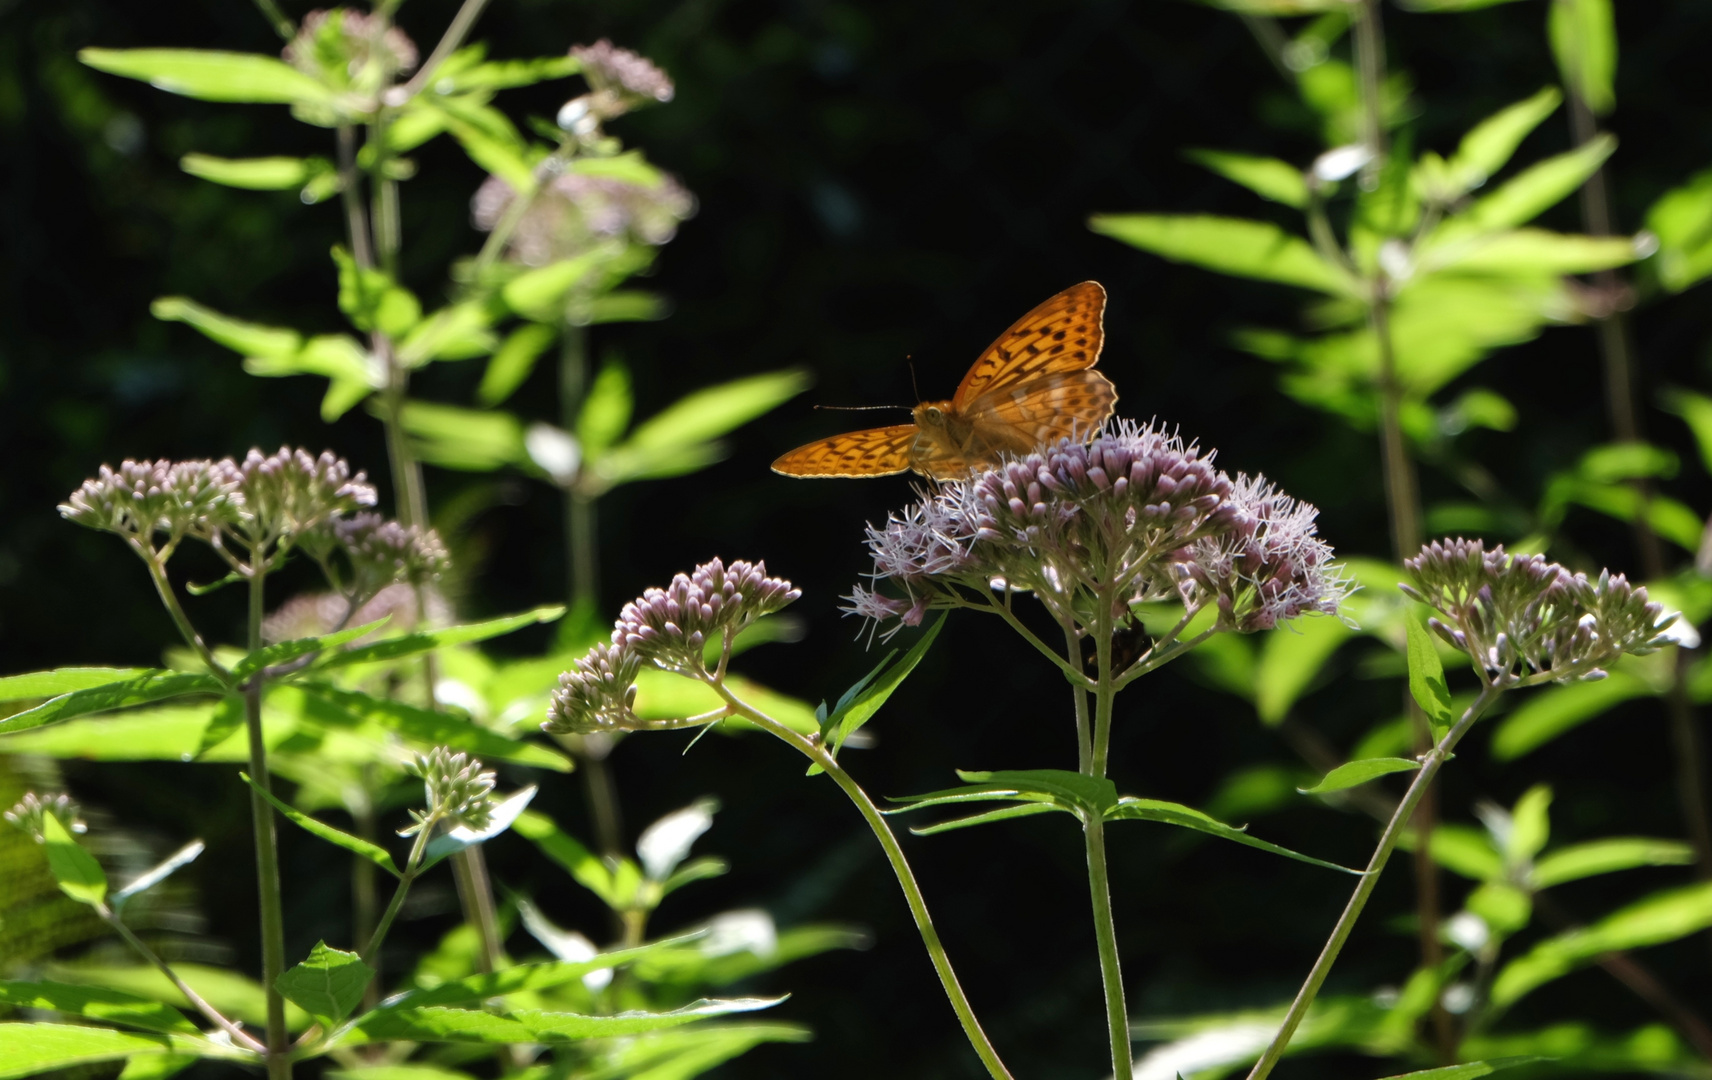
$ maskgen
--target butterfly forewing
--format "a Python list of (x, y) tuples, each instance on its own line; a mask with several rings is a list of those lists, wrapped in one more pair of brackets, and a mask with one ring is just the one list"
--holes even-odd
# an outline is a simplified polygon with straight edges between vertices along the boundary
[(801, 477), (863, 477), (889, 475), (907, 471), (910, 467), (909, 451), (918, 433), (916, 424), (903, 424), (842, 434), (819, 440), (798, 448), (777, 459), (772, 466), (774, 471), (787, 475)]
[(1117, 397), (1114, 386), (1102, 373), (1092, 370), (1048, 373), (1007, 390), (986, 393), (972, 405), (969, 418), (978, 435), (1006, 428), (1022, 437), (1023, 451), (1068, 437), (1086, 438), (1111, 416)]
[(1103, 345), (1103, 316), (1106, 300), (1105, 290), (1097, 282), (1087, 281), (1063, 290), (1024, 315), (982, 353), (963, 379), (953, 399), (955, 408), (971, 411), (979, 399), (1053, 373), (1080, 370), (1094, 366)]

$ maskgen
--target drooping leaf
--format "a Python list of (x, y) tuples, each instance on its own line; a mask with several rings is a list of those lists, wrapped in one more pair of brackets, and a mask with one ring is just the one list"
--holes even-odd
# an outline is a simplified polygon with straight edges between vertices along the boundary
[(1381, 757), (1350, 761), (1331, 770), (1314, 786), (1298, 789), (1304, 794), (1324, 794), (1345, 790), (1385, 775), (1399, 772), (1420, 770), (1420, 762), (1408, 759), (1389, 757)]
[(1102, 214), (1090, 218), (1090, 229), (1173, 261), (1190, 263), (1221, 273), (1292, 285), (1338, 296), (1354, 295), (1355, 285), (1346, 273), (1324, 260), (1308, 242), (1266, 222), (1201, 215)]
[(48, 981), (34, 982), (0, 981), (0, 1004), (15, 1009), (51, 1010), (101, 1023), (153, 1031), (200, 1035), (198, 1028), (176, 1009), (162, 1003), (116, 990)]
[(1353, 874), (1361, 872), (1337, 864), (1307, 856), (1251, 836), (1244, 830), (1227, 825), (1198, 810), (1172, 802), (1125, 796), (1104, 815), (1109, 821), (1132, 820), (1153, 821), (1191, 829), (1312, 865)]
[(332, 90), (277, 58), (262, 55), (221, 51), (181, 49), (124, 49), (84, 48), (77, 53), (81, 63), (114, 75), (145, 81), (159, 89), (202, 100), (241, 103), (330, 103), (335, 99)]
[(392, 660), (452, 645), (471, 643), (504, 635), (527, 626), (558, 620), (565, 612), (564, 605), (546, 605), (526, 612), (494, 619), (411, 633), (358, 648), (343, 651), (327, 658), (317, 666), (321, 669)]
[(920, 662), (935, 641), (947, 618), (947, 613), (942, 615), (925, 631), (898, 662), (873, 677), (858, 691), (830, 714), (823, 728), (829, 733), (832, 750), (835, 756), (846, 740), (872, 718)]
[(391, 855), (376, 844), (341, 831), (293, 808), (262, 788), (246, 773), (240, 773), (241, 778), (255, 790), (281, 814), (307, 832), (370, 861), (396, 878), (402, 876)]
[(1456, 718), (1442, 664), (1437, 653), (1432, 635), (1419, 615), (1412, 612), (1405, 620), (1410, 694), (1425, 714), (1434, 731), (1435, 741), (1455, 724)]
[(433, 838), (424, 849), (423, 867), (427, 868), (442, 859), (470, 847), (478, 845), (506, 831), (527, 806), (539, 789), (534, 785), (530, 785), (499, 801), (492, 809), (487, 826), (478, 829), (465, 825), (457, 826)]
[(1564, 847), (1539, 857), (1532, 868), (1531, 882), (1536, 889), (1543, 889), (1591, 876), (1646, 866), (1691, 865), (1696, 860), (1692, 847), (1685, 842), (1648, 837), (1619, 837), (1591, 841)]
[(209, 1039), (176, 1033), (136, 1033), (89, 1025), (0, 1022), (0, 1080), (28, 1080), (72, 1067), (150, 1055), (188, 1055), (254, 1062), (254, 1055)]
[(1308, 190), (1302, 169), (1276, 159), (1212, 150), (1191, 150), (1187, 155), (1191, 160), (1271, 201), (1299, 209), (1307, 205)]
[(1548, 23), (1548, 34), (1553, 54), (1563, 80), (1586, 104), (1595, 115), (1605, 115), (1615, 106), (1614, 82), (1618, 53), (1612, 0), (1552, 0)]
[(1481, 186), (1510, 160), (1522, 141), (1561, 104), (1562, 95), (1555, 87), (1545, 87), (1528, 98), (1509, 106), (1480, 122), (1466, 134), (1447, 164), (1457, 190), (1468, 191)]
[(107, 879), (99, 864), (91, 854), (79, 844), (55, 814), (49, 813), (42, 816), (44, 852), (49, 869), (61, 891), (74, 900), (98, 909), (102, 907), (107, 891)]
[(1505, 1008), (1536, 988), (1597, 960), (1604, 953), (1646, 947), (1673, 941), (1712, 926), (1712, 881), (1653, 894), (1589, 925), (1547, 939), (1500, 970), (1489, 993), (1494, 1006)]
[(295, 684), (307, 694), (334, 707), (351, 718), (373, 722), (393, 732), (413, 744), (424, 747), (442, 746), (471, 753), (487, 761), (506, 761), (564, 772), (572, 771), (572, 761), (562, 753), (541, 744), (521, 741), (452, 714), (425, 709), (405, 703), (319, 682), (303, 681)]
[(316, 944), (304, 960), (280, 974), (275, 985), (282, 996), (298, 1005), (329, 1028), (344, 1020), (361, 1003), (365, 989), (376, 974), (356, 953), (330, 948), (322, 941)]

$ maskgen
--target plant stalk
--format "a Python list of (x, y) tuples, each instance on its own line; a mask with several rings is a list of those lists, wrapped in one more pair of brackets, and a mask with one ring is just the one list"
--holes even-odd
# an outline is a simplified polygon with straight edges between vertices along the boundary
[[(1083, 821), (1092, 910), (1106, 1009), (1114, 1080), (1129, 1080), (1134, 1072), (1127, 1010), (1112, 906), (1102, 818), (1091, 815)], [(1096, 594), (1097, 609), (1093, 631), (1097, 666), (1093, 744), (1086, 774), (1100, 778), (1106, 777), (1116, 689), (1112, 669), (1112, 642), (1114, 630), (1111, 599), (1102, 592)]]
[(148, 566), (151, 578), (158, 595), (182, 637), (214, 675), (227, 685), (231, 685), (230, 673), (216, 659), (207, 645), (191, 623), (176, 596), (159, 557), (139, 546), (137, 550)]
[(195, 1008), (240, 1046), (260, 1054), (265, 1054), (268, 1050), (265, 1046), (220, 1013), (183, 980), (160, 956), (150, 949), (123, 923), (116, 913), (103, 906), (96, 911), (104, 921), (147, 961), (161, 971), (186, 999)]
[(1502, 690), (1488, 683), (1458, 721), (1423, 759), (1421, 767), (1387, 825), (1363, 875), (1309, 974), (1292, 1003), (1278, 1032), (1248, 1076), (1248, 1080), (1264, 1080), (1277, 1064), (1324, 982), (1377, 884), (1381, 873), (1437, 773), (1460, 740)]
[(423, 824), (415, 839), (404, 870), (391, 900), (359, 954), (364, 963), (377, 970), (378, 951), (420, 869), (421, 860), (429, 837), (437, 820), (431, 815)]
[[(267, 1068), (269, 1080), (289, 1080), (291, 1068), (283, 997), (275, 985), (285, 966), (284, 925), (276, 833), (272, 807), (263, 794), (272, 792), (261, 714), (263, 674), (258, 673), (243, 688), (249, 747), (249, 771), (254, 783), (250, 795), (259, 893), (263, 967), (263, 985), (266, 995), (267, 1029)], [(249, 587), (248, 648), (251, 653), (260, 648), (266, 574), (259, 553), (253, 553)]]

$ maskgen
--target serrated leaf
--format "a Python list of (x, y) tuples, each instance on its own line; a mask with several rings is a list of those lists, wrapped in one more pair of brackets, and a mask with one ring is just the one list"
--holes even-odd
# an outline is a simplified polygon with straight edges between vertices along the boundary
[(18, 1009), (50, 1010), (106, 1024), (196, 1036), (200, 1030), (177, 1010), (163, 1003), (109, 988), (81, 986), (50, 981), (0, 981), (0, 1005)]
[(1385, 775), (1399, 772), (1419, 770), (1421, 766), (1418, 761), (1391, 757), (1381, 757), (1351, 761), (1332, 769), (1317, 783), (1310, 787), (1297, 789), (1304, 794), (1324, 794), (1348, 789)]
[(231, 667), (233, 678), (240, 681), (265, 668), (285, 663), (323, 650), (335, 648), (373, 633), (386, 624), (392, 616), (386, 615), (380, 619), (320, 636), (299, 638), (272, 644), (247, 655)]
[(1456, 718), (1442, 664), (1433, 643), (1433, 636), (1419, 613), (1412, 610), (1405, 619), (1406, 635), (1406, 648), (1411, 696), (1423, 711), (1433, 728), (1435, 741), (1455, 724)]
[(240, 777), (255, 790), (283, 816), (309, 833), (368, 860), (396, 878), (403, 877), (390, 854), (374, 843), (341, 831), (291, 807), (268, 791), (263, 789), (246, 773), (240, 773)]
[(1198, 810), (1172, 802), (1125, 796), (1105, 814), (1107, 821), (1132, 820), (1153, 821), (1191, 829), (1312, 865), (1358, 875), (1361, 871), (1311, 857), (1251, 836), (1244, 830), (1227, 825)]
[(33, 708), (0, 720), (0, 735), (32, 729), (86, 715), (189, 695), (223, 693), (226, 687), (212, 675), (153, 670), (114, 682), (63, 694)]
[(159, 89), (202, 100), (241, 103), (331, 103), (335, 96), (328, 87), (276, 58), (258, 54), (186, 49), (124, 49), (86, 48), (79, 51), (78, 60), (91, 67), (112, 74), (147, 82)]
[(329, 1028), (344, 1020), (361, 1003), (365, 989), (376, 974), (356, 953), (330, 948), (322, 940), (314, 946), (306, 959), (281, 973), (275, 985), (282, 996), (298, 1005)]
[(1347, 273), (1325, 261), (1308, 242), (1266, 222), (1202, 215), (1096, 214), (1088, 221), (1092, 230), (1173, 261), (1191, 263), (1219, 273), (1292, 285), (1338, 296), (1353, 296), (1357, 289)]
[(1692, 865), (1696, 859), (1692, 847), (1685, 842), (1648, 837), (1620, 837), (1591, 841), (1564, 847), (1539, 857), (1533, 865), (1530, 882), (1538, 890), (1593, 876), (1647, 866)]

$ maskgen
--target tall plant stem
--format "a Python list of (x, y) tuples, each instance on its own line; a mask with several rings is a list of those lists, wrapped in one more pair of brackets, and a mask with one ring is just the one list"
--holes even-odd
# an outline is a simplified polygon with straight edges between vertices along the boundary
[(182, 637), (214, 675), (230, 685), (230, 677), (224, 666), (219, 663), (189, 619), (173, 590), (164, 568), (164, 559), (139, 545), (135, 548), (147, 564), (158, 595)]
[[(564, 493), (566, 522), (568, 599), (573, 608), (579, 603), (598, 605), (599, 574), (595, 499), (572, 484), (566, 486)], [(562, 322), (559, 361), (559, 382), (561, 425), (566, 432), (574, 432), (586, 397), (587, 379), (587, 328), (579, 322), (567, 318)]]
[(164, 960), (137, 937), (114, 912), (103, 907), (97, 911), (101, 918), (124, 940), (147, 961), (158, 969), (185, 998), (188, 1002), (225, 1033), (235, 1044), (258, 1053), (265, 1053), (267, 1048), (220, 1013), (181, 978)]
[(1292, 1003), (1278, 1032), (1248, 1076), (1248, 1080), (1265, 1080), (1280, 1059), (1319, 991), (1367, 903), (1391, 854), (1409, 825), (1413, 815), (1436, 775), (1459, 741), (1500, 692), (1499, 688), (1485, 684), (1481, 692), (1450, 731), (1423, 758), (1421, 768), (1387, 824), (1367, 868), (1309, 974)]
[[(250, 794), (258, 883), (264, 988), (266, 993), (267, 1033), (267, 1068), (269, 1080), (286, 1080), (290, 1077), (289, 1044), (283, 998), (275, 985), (285, 966), (283, 911), (273, 810), (264, 795), (271, 787), (261, 713), (263, 676), (258, 672), (243, 689), (249, 748), (249, 770), (254, 783)], [(249, 579), (248, 648), (252, 653), (261, 646), (265, 574), (259, 554)]]
[[(376, 918), (377, 898), (375, 864), (368, 859), (359, 857), (352, 860), (353, 941), (364, 942), (374, 937), (377, 924)], [(352, 810), (358, 837), (373, 844), (377, 839), (377, 825), (372, 795), (377, 786), (373, 763), (366, 763), (361, 767), (360, 778), (362, 804)], [(381, 981), (378, 963), (369, 961), (376, 973), (364, 989), (363, 1008), (372, 1008), (377, 1003)]]
[[(1130, 1080), (1133, 1069), (1128, 1017), (1116, 935), (1101, 817), (1091, 813), (1084, 821), (1085, 844), (1095, 933), (1106, 1007), (1114, 1080)], [(1087, 771), (1090, 776), (1105, 778), (1116, 690), (1112, 670), (1112, 640), (1114, 629), (1110, 598), (1100, 594), (1096, 597), (1097, 611), (1094, 630), (1097, 671), (1092, 751)]]
[[(1078, 750), (1078, 771), (1088, 774), (1092, 766), (1092, 744), (1087, 690), (1082, 685), (1072, 685), (1073, 704)], [(1065, 657), (1073, 662), (1080, 657), (1080, 641), (1073, 624), (1067, 621), (1064, 626), (1066, 649)]]
[(943, 987), (973, 1049), (994, 1080), (1013, 1080), (983, 1029), (962, 988), (933, 923), (923, 895), (905, 855), (886, 819), (861, 787), (842, 767), (817, 737), (804, 736), (738, 698), (721, 682), (708, 678), (707, 683), (719, 694), (733, 714), (742, 716), (799, 751), (819, 767), (833, 780), (860, 812), (880, 844), (905, 895), (906, 901)]

